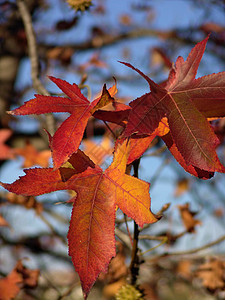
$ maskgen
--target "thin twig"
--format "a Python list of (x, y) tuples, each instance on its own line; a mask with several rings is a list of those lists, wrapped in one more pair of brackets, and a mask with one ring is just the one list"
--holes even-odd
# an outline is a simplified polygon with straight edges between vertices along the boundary
[(126, 233), (121, 230), (117, 227), (115, 227), (115, 234), (127, 247), (127, 248), (131, 250), (132, 248), (130, 239)]
[[(32, 19), (30, 13), (26, 4), (23, 0), (17, 0), (17, 3), (20, 14), (23, 21), (27, 39), (28, 47), (28, 52), (31, 64), (31, 76), (33, 84), (34, 89), (40, 94), (50, 96), (49, 92), (47, 91), (41, 82), (39, 78), (39, 64), (38, 57), (36, 40), (35, 35), (32, 24)], [(47, 113), (46, 118), (46, 126), (48, 131), (49, 131), (52, 135), (55, 130), (55, 124), (53, 116)]]
[(131, 257), (131, 261), (129, 269), (130, 269), (131, 277), (131, 285), (135, 286), (137, 281), (137, 279), (139, 272), (139, 267), (140, 261), (139, 263), (138, 248), (138, 243), (139, 231), (137, 223), (134, 220), (134, 232), (133, 245)]
[(57, 236), (62, 242), (64, 244), (67, 246), (67, 242), (65, 240), (55, 229), (52, 225), (43, 215), (42, 213), (40, 216), (39, 214), (40, 219), (46, 224), (54, 236)]
[(114, 139), (116, 140), (117, 138), (115, 134), (108, 124), (107, 123), (106, 121), (103, 121), (106, 126), (111, 133)]
[(161, 243), (157, 245), (141, 253), (141, 255), (143, 255), (154, 250), (159, 247), (166, 243), (167, 243), (168, 239), (167, 237), (163, 237), (165, 238), (160, 242)]
[(73, 292), (74, 288), (75, 288), (80, 285), (79, 281), (78, 281), (74, 283), (66, 290), (66, 291), (57, 298), (57, 300), (61, 300), (66, 297), (71, 296), (69, 295)]
[(38, 93), (45, 95), (50, 95), (44, 87), (39, 79), (39, 66), (37, 48), (35, 34), (33, 29), (31, 16), (26, 4), (23, 0), (17, 0), (17, 3), (20, 13), (22, 19), (24, 24), (27, 39), (28, 47), (28, 53), (30, 58), (31, 66), (31, 76), (33, 83), (34, 88), (36, 89)]
[(163, 256), (173, 256), (182, 255), (193, 254), (206, 249), (213, 246), (218, 244), (224, 241), (225, 239), (225, 235), (222, 236), (214, 241), (206, 244), (203, 246), (189, 250), (175, 252), (169, 253), (164, 254)]
[(133, 242), (130, 232), (127, 221), (127, 217), (124, 213), (124, 217), (127, 233), (128, 231), (128, 235), (130, 239), (131, 244), (132, 246)]
[(141, 240), (148, 240), (157, 241), (161, 241), (165, 240), (166, 237), (167, 239), (167, 236), (160, 236), (146, 235), (140, 235), (139, 238)]

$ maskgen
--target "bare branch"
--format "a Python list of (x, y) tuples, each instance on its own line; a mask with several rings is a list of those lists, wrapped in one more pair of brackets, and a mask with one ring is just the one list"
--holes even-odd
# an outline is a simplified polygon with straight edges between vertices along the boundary
[[(46, 95), (50, 96), (49, 92), (47, 91), (41, 82), (39, 78), (39, 66), (37, 48), (36, 40), (34, 31), (33, 29), (31, 16), (25, 2), (22, 0), (17, 0), (17, 3), (20, 14), (24, 24), (26, 34), (28, 46), (28, 53), (30, 58), (31, 66), (31, 77), (33, 82), (33, 86), (36, 91), (40, 94)], [(54, 119), (52, 115), (46, 115), (46, 125), (48, 130), (51, 134), (53, 133), (55, 128)]]
[(164, 255), (162, 256), (173, 256), (182, 255), (193, 254), (206, 249), (213, 246), (218, 244), (224, 241), (225, 239), (225, 235), (222, 236), (214, 241), (197, 248), (185, 251), (181, 251), (177, 252), (167, 253)]

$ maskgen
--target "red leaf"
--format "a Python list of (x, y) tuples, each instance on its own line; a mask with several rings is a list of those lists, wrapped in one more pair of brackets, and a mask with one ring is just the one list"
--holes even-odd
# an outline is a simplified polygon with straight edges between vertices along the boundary
[(206, 180), (211, 178), (214, 176), (214, 172), (210, 172), (203, 170), (191, 165), (187, 165), (183, 157), (179, 151), (178, 150), (175, 144), (172, 139), (170, 132), (168, 134), (162, 137), (163, 140), (172, 154), (175, 158), (185, 170), (186, 171), (195, 176), (199, 178), (204, 179)]
[(74, 266), (80, 277), (85, 297), (86, 297), (100, 272), (106, 272), (110, 260), (115, 254), (114, 222), (115, 216), (115, 206), (118, 205), (128, 216), (133, 218), (140, 227), (147, 223), (152, 223), (157, 221), (156, 217), (150, 211), (149, 183), (125, 174), (127, 160), (129, 153), (129, 147), (125, 141), (122, 145), (118, 146), (114, 156), (113, 164), (104, 172), (89, 159), (83, 152), (79, 151), (71, 156), (69, 160), (71, 168), (61, 167), (55, 171), (51, 168), (45, 169), (34, 168), (36, 169), (25, 170), (26, 175), (11, 184), (2, 184), (3, 187), (14, 193), (26, 195), (38, 195), (58, 190), (73, 190), (78, 194), (74, 202), (72, 216), (68, 235), (69, 247), (69, 253), (72, 257)]
[(7, 139), (12, 135), (12, 131), (9, 129), (1, 129), (0, 132), (0, 160), (4, 160), (6, 159), (13, 158), (13, 154), (11, 148), (4, 144)]
[[(225, 72), (206, 76), (196, 79), (195, 78), (200, 61), (206, 46), (207, 38), (199, 43), (193, 49), (185, 62), (182, 57), (178, 57), (175, 67), (171, 70), (167, 82), (162, 86), (155, 83), (140, 71), (129, 64), (123, 63), (133, 69), (143, 76), (148, 82), (152, 92), (144, 95), (130, 103), (132, 109), (129, 115), (128, 123), (125, 131), (124, 136), (129, 136), (135, 133), (140, 135), (153, 133), (163, 116), (167, 117), (172, 138), (186, 165), (195, 167), (210, 172), (218, 171), (219, 172), (225, 172), (225, 169), (219, 161), (215, 149), (219, 142), (218, 138), (214, 133), (206, 117), (225, 117)], [(216, 104), (214, 108), (214, 101)]]
[(97, 110), (93, 115), (94, 117), (99, 119), (105, 121), (111, 122), (119, 125), (125, 127), (126, 123), (126, 122), (128, 119), (129, 114), (131, 110), (132, 109), (128, 106), (122, 103), (114, 102), (115, 103), (114, 108), (115, 106), (115, 110), (113, 111)]
[[(39, 95), (35, 95), (36, 98), (29, 101), (20, 107), (8, 113), (15, 115), (41, 114), (55, 112), (69, 112), (71, 115), (63, 122), (54, 135), (52, 139), (51, 146), (53, 153), (53, 160), (55, 168), (59, 168), (78, 148), (82, 139), (85, 128), (87, 124), (88, 120), (95, 111), (97, 109), (105, 105), (113, 99), (104, 85), (102, 95), (91, 103), (83, 96), (79, 88), (76, 84), (72, 85), (63, 80), (52, 77), (48, 77), (70, 98), (47, 96)], [(112, 94), (116, 92), (116, 88), (112, 89)]]

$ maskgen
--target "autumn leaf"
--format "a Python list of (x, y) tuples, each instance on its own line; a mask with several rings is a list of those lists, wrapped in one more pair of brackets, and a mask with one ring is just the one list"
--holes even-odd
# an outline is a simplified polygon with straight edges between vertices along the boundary
[(21, 275), (15, 270), (11, 270), (13, 271), (5, 278), (1, 278), (0, 281), (0, 300), (9, 300), (14, 299), (19, 292), (20, 290), (20, 284), (21, 284), (23, 280)]
[(34, 270), (29, 269), (23, 266), (22, 262), (23, 261), (19, 260), (14, 268), (8, 276), (0, 279), (0, 300), (8, 300), (15, 299), (16, 296), (22, 288), (34, 288), (37, 286), (39, 274), (40, 272), (38, 269)]
[(202, 224), (200, 220), (194, 219), (194, 217), (196, 214), (196, 212), (192, 212), (189, 207), (189, 203), (186, 203), (186, 204), (178, 206), (182, 220), (187, 231), (191, 233), (194, 233), (195, 231), (195, 227), (196, 225), (200, 225)]
[(6, 145), (5, 142), (12, 134), (12, 131), (9, 129), (1, 129), (0, 132), (0, 160), (3, 160), (13, 158), (13, 154), (12, 151), (9, 146)]
[(181, 260), (180, 262), (179, 260), (176, 271), (179, 276), (183, 276), (181, 277), (188, 280), (192, 280), (191, 279), (193, 275), (192, 268), (192, 264), (190, 260)]
[(206, 118), (219, 118), (225, 116), (225, 73), (213, 74), (195, 79), (199, 64), (205, 49), (208, 38), (195, 45), (185, 62), (182, 57), (178, 57), (175, 67), (171, 69), (168, 80), (162, 85), (157, 84), (137, 69), (127, 63), (122, 63), (136, 71), (147, 80), (151, 89), (151, 93), (148, 93), (135, 100), (130, 103), (131, 108), (124, 136), (127, 137), (133, 134), (152, 134), (163, 117), (167, 117), (171, 136), (174, 143), (184, 160), (186, 165), (195, 167), (210, 172), (224, 172), (225, 169), (220, 162), (216, 153), (215, 149), (219, 142), (210, 125)]
[(168, 132), (165, 136), (161, 137), (162, 139), (165, 143), (167, 147), (170, 151), (171, 153), (174, 157), (184, 169), (184, 170), (197, 177), (205, 180), (209, 179), (214, 176), (214, 172), (210, 172), (200, 169), (197, 167), (191, 165), (187, 165), (187, 164), (184, 159), (180, 152), (178, 150), (171, 136), (170, 132)]
[[(142, 136), (138, 135), (135, 134), (130, 137), (130, 151), (127, 163), (130, 164), (135, 160), (141, 157), (146, 151), (148, 149), (155, 138), (157, 136), (163, 137), (165, 135), (169, 132), (169, 126), (166, 118), (162, 118), (162, 120), (160, 121), (158, 126), (154, 132), (150, 135), (145, 136), (147, 135)], [(121, 144), (126, 139), (124, 138), (119, 138), (121, 139), (117, 139), (116, 144)]]
[(214, 291), (218, 289), (224, 290), (225, 286), (224, 272), (225, 272), (225, 262), (218, 259), (212, 259), (208, 262), (204, 263), (200, 266), (196, 272), (196, 276), (202, 280), (202, 284), (207, 288), (212, 291)]
[(0, 227), (9, 227), (10, 225), (9, 224), (1, 214), (0, 215)]
[(37, 151), (33, 145), (28, 141), (27, 140), (25, 147), (23, 148), (19, 148), (13, 149), (13, 153), (16, 155), (19, 155), (24, 157), (24, 161), (23, 166), (25, 168), (33, 167), (31, 166), (38, 165), (44, 167), (48, 167), (49, 163), (49, 160), (51, 156), (51, 151), (49, 150)]
[(71, 7), (72, 8), (76, 10), (77, 11), (84, 11), (88, 9), (92, 4), (92, 1), (90, 0), (67, 0), (68, 3)]
[(29, 196), (17, 195), (13, 193), (7, 193), (6, 198), (6, 199), (9, 203), (23, 206), (27, 209), (34, 209), (37, 214), (40, 215), (43, 211), (43, 206), (41, 203), (37, 202), (35, 198), (33, 196)]
[[(55, 168), (59, 168), (78, 148), (82, 139), (88, 120), (95, 111), (95, 110), (104, 106), (113, 99), (109, 92), (104, 84), (102, 95), (91, 103), (85, 98), (76, 84), (72, 85), (65, 81), (54, 77), (48, 77), (69, 97), (60, 97), (39, 95), (35, 95), (35, 98), (24, 103), (24, 105), (8, 113), (14, 115), (19, 115), (42, 114), (54, 112), (56, 113), (63, 112), (67, 112), (71, 114), (61, 125), (57, 130), (54, 135), (51, 142), (51, 149), (53, 153), (52, 155)], [(112, 87), (112, 93), (116, 92), (116, 88)]]
[(100, 272), (106, 272), (109, 263), (112, 257), (115, 256), (115, 239), (114, 235), (115, 209), (116, 205), (128, 216), (133, 218), (141, 228), (145, 223), (152, 223), (157, 221), (156, 217), (151, 213), (150, 207), (149, 184), (132, 176), (125, 174), (127, 160), (129, 153), (129, 146), (126, 141), (115, 151), (113, 163), (103, 172), (101, 168), (97, 166), (80, 150), (73, 154), (69, 160), (71, 167), (61, 167), (56, 170), (49, 168), (37, 168), (25, 170), (26, 175), (11, 184), (2, 184), (3, 187), (14, 193), (28, 196), (33, 195), (35, 196), (59, 190), (73, 190), (77, 193), (77, 197), (73, 199), (73, 208), (68, 236), (69, 248), (69, 252), (76, 270), (79, 274), (85, 298), (86, 297)]
[(190, 181), (186, 178), (183, 178), (179, 179), (176, 183), (176, 187), (174, 193), (174, 197), (179, 197), (181, 196), (190, 189)]
[(123, 127), (126, 125), (131, 108), (127, 105), (114, 101), (114, 110), (109, 111), (100, 109), (95, 111), (95, 112), (93, 115), (94, 117), (104, 121), (111, 122), (119, 125)]
[(21, 260), (19, 260), (15, 268), (16, 272), (21, 275), (21, 276), (23, 280), (23, 287), (28, 288), (34, 288), (37, 286), (38, 282), (38, 280), (40, 272), (38, 269), (29, 269), (23, 265)]
[(106, 63), (100, 59), (98, 51), (96, 54), (95, 52), (87, 62), (80, 65), (79, 67), (80, 71), (84, 72), (85, 71), (90, 67), (102, 68), (106, 68), (108, 67)]
[(82, 141), (82, 145), (84, 146), (84, 151), (87, 156), (96, 164), (101, 165), (104, 161), (104, 160), (107, 156), (111, 155), (113, 151), (112, 142), (108, 135), (104, 135), (101, 142), (98, 143), (90, 139), (86, 139)]

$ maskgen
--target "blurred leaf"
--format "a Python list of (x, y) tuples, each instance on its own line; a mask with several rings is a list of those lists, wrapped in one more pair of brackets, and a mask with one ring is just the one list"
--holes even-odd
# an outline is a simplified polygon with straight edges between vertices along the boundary
[(23, 280), (22, 276), (15, 269), (5, 278), (0, 279), (0, 300), (9, 300), (14, 299), (19, 292), (21, 288), (21, 283), (22, 285)]
[(71, 7), (77, 11), (80, 10), (80, 11), (84, 11), (89, 8), (92, 4), (92, 0), (67, 0), (67, 2)]
[(196, 225), (200, 225), (202, 224), (200, 220), (194, 219), (194, 217), (196, 214), (196, 212), (194, 212), (190, 211), (189, 207), (189, 203), (186, 203), (186, 204), (178, 206), (182, 220), (187, 231), (191, 233), (194, 233), (195, 231), (195, 227)]
[(14, 157), (12, 151), (9, 146), (5, 145), (5, 141), (12, 135), (12, 131), (9, 129), (1, 129), (0, 132), (0, 160), (10, 159)]
[(184, 193), (188, 191), (190, 187), (189, 184), (189, 179), (185, 178), (181, 179), (180, 179), (176, 182), (176, 186), (174, 194), (175, 197), (179, 197), (183, 195)]
[(9, 224), (1, 214), (0, 215), (0, 227), (9, 227), (10, 225)]
[(19, 155), (25, 158), (24, 159), (23, 167), (26, 168), (33, 167), (31, 166), (38, 165), (44, 167), (48, 167), (49, 163), (49, 160), (51, 156), (51, 151), (49, 150), (40, 151), (40, 152), (36, 150), (34, 146), (28, 141), (27, 141), (25, 146), (23, 147), (25, 148), (19, 148), (13, 149), (13, 153), (16, 155)]
[(210, 259), (212, 260), (203, 264), (202, 264), (196, 272), (196, 276), (201, 279), (202, 279), (202, 282), (203, 286), (204, 286), (210, 290), (214, 291), (217, 289), (224, 290), (225, 288), (225, 262), (218, 259)]

